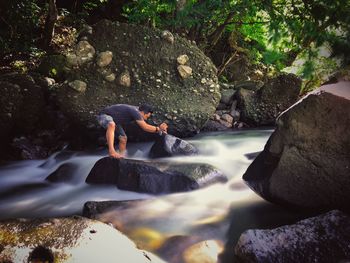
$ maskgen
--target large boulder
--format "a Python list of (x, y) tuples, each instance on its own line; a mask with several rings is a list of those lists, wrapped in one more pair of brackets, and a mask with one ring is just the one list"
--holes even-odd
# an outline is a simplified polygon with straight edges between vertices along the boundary
[(266, 199), (274, 202), (302, 207), (327, 207), (336, 208), (349, 206), (350, 202), (350, 155), (350, 138), (349, 134), (350, 120), (350, 82), (339, 82), (335, 84), (323, 86), (308, 95), (282, 114), (277, 120), (277, 128), (268, 141), (263, 152), (259, 155), (249, 167), (243, 177), (250, 187)]
[(350, 216), (337, 210), (335, 210), (316, 217), (303, 220), (293, 225), (284, 226), (269, 230), (247, 230), (241, 236), (235, 248), (235, 254), (237, 262), (245, 263), (260, 262), (317, 262), (321, 263), (338, 262), (349, 262), (350, 256)]
[(120, 232), (112, 227), (101, 222), (81, 217), (74, 216), (66, 218), (9, 220), (0, 222), (0, 261), (3, 262), (101, 262), (138, 262), (142, 263), (159, 262), (164, 262), (150, 253), (137, 249), (135, 244)]
[(150, 150), (150, 157), (153, 158), (167, 157), (183, 155), (186, 156), (190, 155), (194, 155), (198, 153), (198, 151), (196, 147), (186, 141), (171, 135), (166, 134), (168, 135), (159, 136), (157, 139)]
[(181, 164), (165, 162), (151, 162), (126, 159), (116, 159), (109, 157), (105, 157), (96, 162), (86, 179), (87, 184), (111, 184), (116, 185), (119, 189), (156, 194), (188, 191), (198, 189), (207, 185), (219, 182), (227, 182), (227, 177), (213, 167), (207, 164)]
[[(58, 101), (63, 112), (83, 127), (93, 128), (96, 124), (95, 115), (103, 108), (112, 104), (123, 103), (134, 105), (145, 103), (152, 104), (156, 108), (151, 121), (158, 124), (166, 120), (169, 125), (169, 132), (179, 137), (184, 137), (196, 134), (213, 113), (220, 99), (219, 87), (216, 75), (216, 69), (210, 60), (197, 47), (186, 40), (176, 35), (173, 36), (174, 41), (168, 41), (159, 30), (134, 25), (102, 20), (93, 26), (92, 33), (77, 43), (75, 51), (67, 56), (69, 70), (67, 82), (56, 90)], [(190, 75), (182, 76), (178, 70), (179, 66), (192, 69)], [(178, 65), (177, 59), (185, 54), (188, 58), (186, 65)]]
[(274, 78), (268, 80), (266, 84), (256, 90), (248, 88), (241, 87), (236, 95), (238, 100), (238, 107), (241, 113), (240, 120), (253, 126), (270, 125), (275, 125), (275, 121), (278, 115), (297, 101), (301, 86), (301, 79), (292, 74), (282, 74)]

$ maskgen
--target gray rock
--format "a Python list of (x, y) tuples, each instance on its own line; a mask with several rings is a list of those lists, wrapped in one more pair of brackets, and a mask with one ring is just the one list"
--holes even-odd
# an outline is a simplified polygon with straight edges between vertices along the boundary
[(221, 123), (217, 121), (211, 120), (210, 119), (202, 129), (202, 131), (225, 131), (229, 129), (230, 128)]
[(198, 154), (198, 151), (196, 147), (186, 141), (171, 135), (166, 134), (168, 135), (161, 136), (157, 138), (150, 151), (150, 157), (153, 158), (167, 157), (183, 155), (185, 156)]
[[(88, 36), (90, 45), (94, 48), (97, 53), (108, 50), (113, 53), (113, 60), (106, 68), (111, 69), (116, 76), (116, 80), (110, 81), (105, 78), (108, 74), (100, 74), (98, 66), (90, 62), (71, 68), (67, 75), (68, 82), (78, 79), (84, 80), (89, 85), (89, 92), (78, 94), (66, 85), (60, 85), (56, 90), (57, 103), (60, 109), (67, 118), (74, 120), (78, 126), (87, 128), (81, 130), (83, 134), (90, 136), (97, 131), (90, 131), (88, 127), (96, 126), (95, 114), (108, 105), (123, 103), (138, 106), (143, 103), (147, 103), (155, 107), (155, 111), (150, 120), (150, 124), (162, 123), (166, 118), (165, 114), (170, 114), (174, 117), (168, 122), (170, 133), (182, 138), (195, 135), (203, 127), (205, 123), (214, 112), (220, 98), (219, 88), (217, 84), (216, 68), (209, 58), (205, 56), (199, 48), (190, 44), (187, 40), (175, 35), (173, 45), (161, 38), (162, 31), (136, 25), (113, 22), (106, 20), (101, 20), (93, 26), (92, 34)], [(174, 63), (177, 65), (176, 58), (181, 54), (190, 54), (191, 60), (192, 76), (185, 79), (181, 78)], [(119, 76), (127, 69), (130, 73), (130, 82), (119, 82)], [(203, 78), (208, 79), (207, 83), (200, 83)], [(175, 115), (171, 114), (174, 110), (179, 113)], [(194, 89), (198, 90), (198, 93), (193, 93)], [(161, 71), (161, 75), (156, 74)]]
[(263, 197), (270, 201), (302, 207), (325, 207), (338, 208), (344, 206), (349, 206), (350, 202), (350, 155), (350, 138), (349, 134), (350, 120), (350, 82), (340, 82), (335, 84), (323, 86), (305, 97), (282, 114), (277, 120), (277, 128), (270, 138), (263, 151), (248, 168), (243, 177), (250, 187)]
[(235, 88), (237, 89), (242, 88), (249, 90), (256, 91), (263, 87), (264, 86), (264, 82), (260, 81), (252, 81), (246, 80), (248, 81), (240, 81), (235, 84)]
[(241, 87), (237, 94), (238, 104), (241, 114), (241, 120), (253, 126), (268, 125), (275, 125), (276, 117), (298, 100), (301, 84), (301, 79), (292, 74), (281, 74), (275, 78), (271, 79), (262, 87), (258, 90), (252, 90)]
[(233, 89), (229, 89), (227, 90), (223, 90), (221, 93), (221, 98), (220, 102), (225, 104), (227, 105), (231, 105), (233, 101), (233, 97), (236, 92), (237, 91)]
[(81, 93), (84, 93), (86, 91), (87, 85), (84, 81), (79, 80), (75, 80), (73, 81), (68, 83), (69, 86), (73, 89)]
[(193, 190), (218, 182), (227, 182), (226, 176), (211, 166), (206, 164), (174, 164), (167, 162), (150, 162), (126, 159), (117, 159), (106, 157), (96, 162), (86, 179), (87, 184), (111, 184), (116, 186), (120, 189), (132, 191), (156, 194), (164, 193), (181, 192)]
[(273, 262), (277, 263), (288, 262), (317, 262), (321, 263), (338, 262), (348, 262), (350, 259), (350, 217), (346, 214), (336, 210), (316, 217), (303, 220), (293, 225), (283, 226), (275, 229), (267, 230), (247, 230), (241, 236), (235, 248), (235, 254), (237, 262)]

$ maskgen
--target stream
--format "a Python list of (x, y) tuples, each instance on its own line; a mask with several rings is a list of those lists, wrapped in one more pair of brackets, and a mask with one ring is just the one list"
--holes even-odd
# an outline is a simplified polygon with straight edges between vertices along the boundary
[[(88, 201), (125, 200), (144, 200), (140, 204), (121, 211), (113, 211), (100, 215), (100, 221), (110, 222), (133, 240), (140, 247), (158, 255), (168, 262), (183, 262), (181, 255), (190, 246), (204, 240), (210, 242), (214, 257), (220, 256), (221, 262), (232, 262), (233, 248), (242, 232), (250, 228), (268, 228), (293, 223), (305, 216), (295, 211), (290, 211), (265, 201), (248, 188), (242, 179), (242, 176), (258, 152), (262, 151), (273, 129), (258, 129), (226, 132), (202, 133), (187, 140), (198, 148), (199, 155), (166, 158), (172, 162), (199, 162), (211, 164), (223, 172), (229, 179), (227, 183), (218, 183), (196, 191), (157, 196), (120, 190), (114, 186), (86, 185), (85, 179), (96, 161), (107, 155), (107, 149), (99, 149), (89, 152), (76, 152), (65, 150), (54, 154), (45, 160), (36, 160), (12, 162), (0, 167), (0, 219), (27, 217), (57, 217), (75, 215), (81, 215), (84, 203)], [(145, 159), (153, 143), (128, 143), (128, 159)], [(45, 178), (58, 169), (66, 176), (65, 182), (56, 183), (45, 181)]]

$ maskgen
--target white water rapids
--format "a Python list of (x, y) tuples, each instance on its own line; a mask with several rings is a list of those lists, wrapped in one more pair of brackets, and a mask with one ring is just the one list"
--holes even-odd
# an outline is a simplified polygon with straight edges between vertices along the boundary
[[(292, 212), (285, 211), (264, 201), (245, 185), (242, 176), (252, 161), (248, 154), (262, 151), (272, 130), (248, 130), (242, 131), (219, 133), (204, 133), (188, 140), (199, 149), (199, 156), (167, 158), (171, 162), (201, 162), (211, 164), (223, 172), (230, 180), (224, 184), (219, 183), (196, 191), (159, 196), (155, 196), (119, 190), (114, 186), (94, 186), (85, 184), (85, 180), (94, 163), (107, 154), (106, 148), (90, 152), (76, 152), (64, 151), (55, 154), (46, 160), (22, 161), (10, 163), (0, 168), (0, 218), (37, 217), (48, 217), (67, 216), (75, 214), (81, 214), (84, 203), (89, 201), (148, 199), (140, 205), (122, 212), (112, 211), (101, 216), (102, 221), (111, 222), (124, 232), (142, 247), (149, 250), (157, 252), (170, 261), (175, 262), (172, 258), (184, 249), (181, 245), (186, 246), (201, 240), (216, 240), (226, 248), (222, 258), (228, 262), (233, 250), (233, 246), (242, 232), (248, 228), (274, 226), (295, 221), (298, 215)], [(128, 143), (128, 158), (137, 159), (145, 159), (152, 143)], [(63, 183), (54, 183), (45, 181), (46, 177), (62, 166), (67, 166), (61, 171), (68, 179)], [(174, 241), (177, 237), (184, 237), (179, 241)], [(174, 244), (170, 245), (172, 239)]]

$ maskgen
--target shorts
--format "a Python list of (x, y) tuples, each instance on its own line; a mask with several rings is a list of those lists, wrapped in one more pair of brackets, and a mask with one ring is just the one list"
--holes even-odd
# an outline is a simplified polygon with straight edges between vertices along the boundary
[[(101, 127), (102, 126), (105, 129), (107, 129), (110, 122), (114, 122), (113, 118), (109, 115), (105, 114), (101, 114), (97, 116), (97, 121)], [(123, 128), (120, 124), (116, 124), (115, 135), (115, 136), (119, 138), (120, 137), (127, 137), (125, 132)]]

